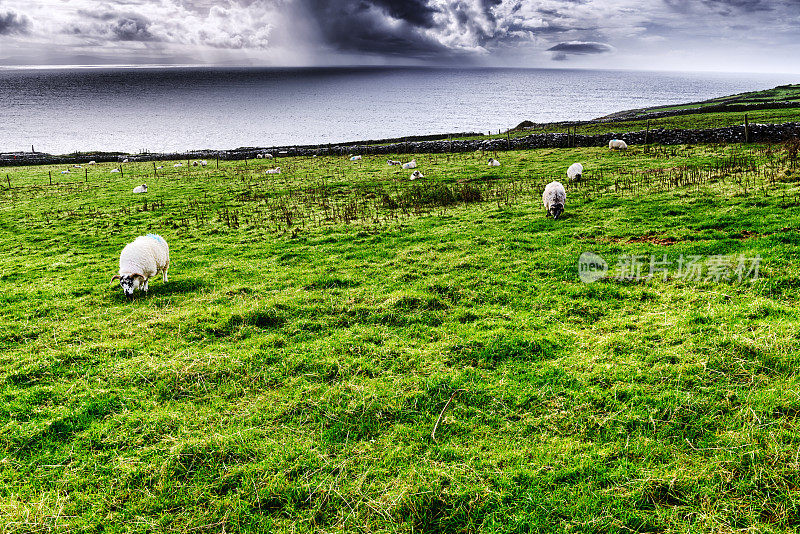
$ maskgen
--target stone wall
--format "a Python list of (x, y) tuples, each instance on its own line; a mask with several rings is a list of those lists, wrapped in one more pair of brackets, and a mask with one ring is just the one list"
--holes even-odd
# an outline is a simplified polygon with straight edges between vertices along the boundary
[[(92, 159), (99, 162), (120, 161), (126, 157), (131, 161), (193, 160), (206, 159), (211, 165), (218, 156), (222, 160), (255, 159), (258, 153), (269, 153), (278, 158), (287, 156), (339, 155), (360, 154), (365, 155), (465, 152), (481, 150), (495, 151), (543, 148), (607, 146), (610, 139), (618, 138), (633, 146), (648, 143), (666, 145), (719, 143), (745, 143), (745, 126), (735, 126), (726, 128), (704, 129), (653, 129), (648, 132), (643, 131), (594, 135), (570, 135), (559, 133), (533, 134), (520, 137), (495, 139), (415, 141), (381, 144), (351, 144), (295, 147), (243, 148), (227, 151), (195, 151), (187, 153), (157, 154), (141, 154), (124, 156), (110, 155), (53, 156), (41, 153), (19, 153), (0, 154), (0, 166), (12, 166), (42, 164), (67, 164), (84, 163)], [(758, 143), (776, 143), (800, 137), (800, 122), (779, 124), (750, 124), (750, 141)]]

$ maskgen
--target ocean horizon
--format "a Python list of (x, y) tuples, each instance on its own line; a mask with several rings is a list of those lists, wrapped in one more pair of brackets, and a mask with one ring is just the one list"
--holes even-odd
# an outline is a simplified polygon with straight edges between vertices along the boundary
[(510, 128), (525, 120), (544, 122), (592, 119), (622, 110), (696, 101), (795, 82), (797, 75), (562, 69), (419, 67), (305, 67), (287, 68), (207, 67), (78, 67), (62, 68), (0, 68), (0, 152), (31, 150), (60, 154), (82, 151), (162, 152), (335, 143), (457, 132), (496, 132)]

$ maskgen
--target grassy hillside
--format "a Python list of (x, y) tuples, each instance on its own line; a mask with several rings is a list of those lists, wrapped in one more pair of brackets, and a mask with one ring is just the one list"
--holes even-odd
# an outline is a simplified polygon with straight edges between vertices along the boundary
[(647, 108), (639, 111), (646, 112), (650, 112), (667, 111), (707, 107), (721, 105), (753, 104), (783, 102), (800, 102), (800, 84), (788, 84), (766, 90), (749, 92), (716, 98), (692, 104), (685, 104)]
[[(0, 524), (9, 532), (792, 532), (800, 520), (800, 361), (798, 230), (800, 226), (797, 146), (731, 146), (632, 149), (626, 154), (595, 148), (502, 152), (500, 168), (488, 168), (481, 154), (417, 155), (422, 182), (372, 156), (354, 164), (343, 158), (281, 159), (282, 175), (263, 174), (271, 162), (225, 163), (219, 168), (173, 168), (170, 161), (154, 178), (152, 163), (126, 164), (118, 175), (106, 164), (60, 174), (66, 167), (10, 168), (0, 198)], [(164, 235), (171, 247), (170, 282), (152, 281), (149, 295), (127, 300), (110, 280), (124, 244), (149, 231)], [(545, 219), (540, 191), (553, 178), (568, 185), (568, 203), (563, 220)], [(631, 280), (622, 269), (632, 256), (644, 262), (671, 260), (667, 279)], [(578, 280), (578, 257), (590, 250), (610, 263), (609, 277), (589, 285)], [(700, 255), (704, 269), (698, 278), (679, 276), (678, 261)], [(583, 182), (567, 184), (564, 171), (575, 160), (587, 167)], [(738, 273), (739, 261), (759, 258), (759, 273)], [(145, 196), (129, 192), (143, 181), (151, 188)]]
[[(647, 128), (682, 129), (721, 128), (744, 124), (745, 112), (751, 123), (771, 123), (775, 124), (800, 121), (800, 108), (784, 107), (773, 109), (727, 110), (725, 107), (767, 103), (800, 102), (800, 84), (780, 86), (772, 89), (722, 97), (701, 102), (639, 109), (618, 112), (598, 120), (573, 122), (539, 124), (529, 128), (516, 128), (509, 132), (482, 138), (498, 138), (526, 136), (535, 133), (565, 133), (574, 131), (581, 135), (591, 135), (642, 131)], [(670, 112), (676, 114), (663, 117), (653, 117), (651, 113)], [(712, 108), (705, 112), (697, 113), (697, 109)]]

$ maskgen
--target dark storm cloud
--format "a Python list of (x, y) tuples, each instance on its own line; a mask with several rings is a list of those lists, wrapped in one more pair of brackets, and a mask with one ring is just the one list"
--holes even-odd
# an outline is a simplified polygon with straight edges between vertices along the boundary
[(17, 13), (9, 11), (4, 14), (0, 14), (0, 35), (22, 34), (27, 33), (30, 25), (29, 19), (23, 15), (18, 15)]
[(437, 10), (428, 5), (426, 0), (411, 0), (407, 1), (401, 0), (373, 0), (373, 4), (384, 9), (387, 14), (394, 18), (403, 20), (417, 26), (426, 27), (430, 27), (434, 26), (433, 17)]
[(613, 49), (608, 45), (603, 43), (587, 42), (572, 42), (570, 43), (561, 43), (548, 49), (548, 51), (555, 52), (560, 52), (572, 54), (597, 54), (610, 52)]
[(554, 54), (552, 59), (556, 61), (563, 61), (568, 59), (570, 55), (602, 54), (611, 52), (615, 49), (608, 44), (595, 42), (568, 42), (559, 44), (547, 49), (548, 52), (553, 52)]
[(379, 0), (353, 2), (348, 0), (329, 1), (323, 0), (305, 0), (308, 11), (314, 18), (325, 44), (339, 51), (422, 58), (449, 55), (449, 50), (436, 40), (425, 35), (421, 30), (433, 27), (434, 23), (433, 16), (436, 10), (428, 6), (426, 0), (414, 0), (410, 2)]

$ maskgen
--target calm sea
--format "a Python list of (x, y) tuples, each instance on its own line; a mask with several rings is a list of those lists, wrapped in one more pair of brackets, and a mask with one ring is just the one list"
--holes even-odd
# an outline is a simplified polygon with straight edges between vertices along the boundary
[(222, 68), (104, 69), (87, 68), (41, 70), (0, 69), (0, 151), (35, 150), (59, 154), (80, 150), (165, 151), (327, 143), (447, 132), (486, 131), (509, 128), (526, 119), (538, 122), (595, 118), (615, 111), (671, 103), (689, 102), (798, 81), (791, 75), (680, 73), (581, 70), (410, 68), (322, 68), (272, 69)]

